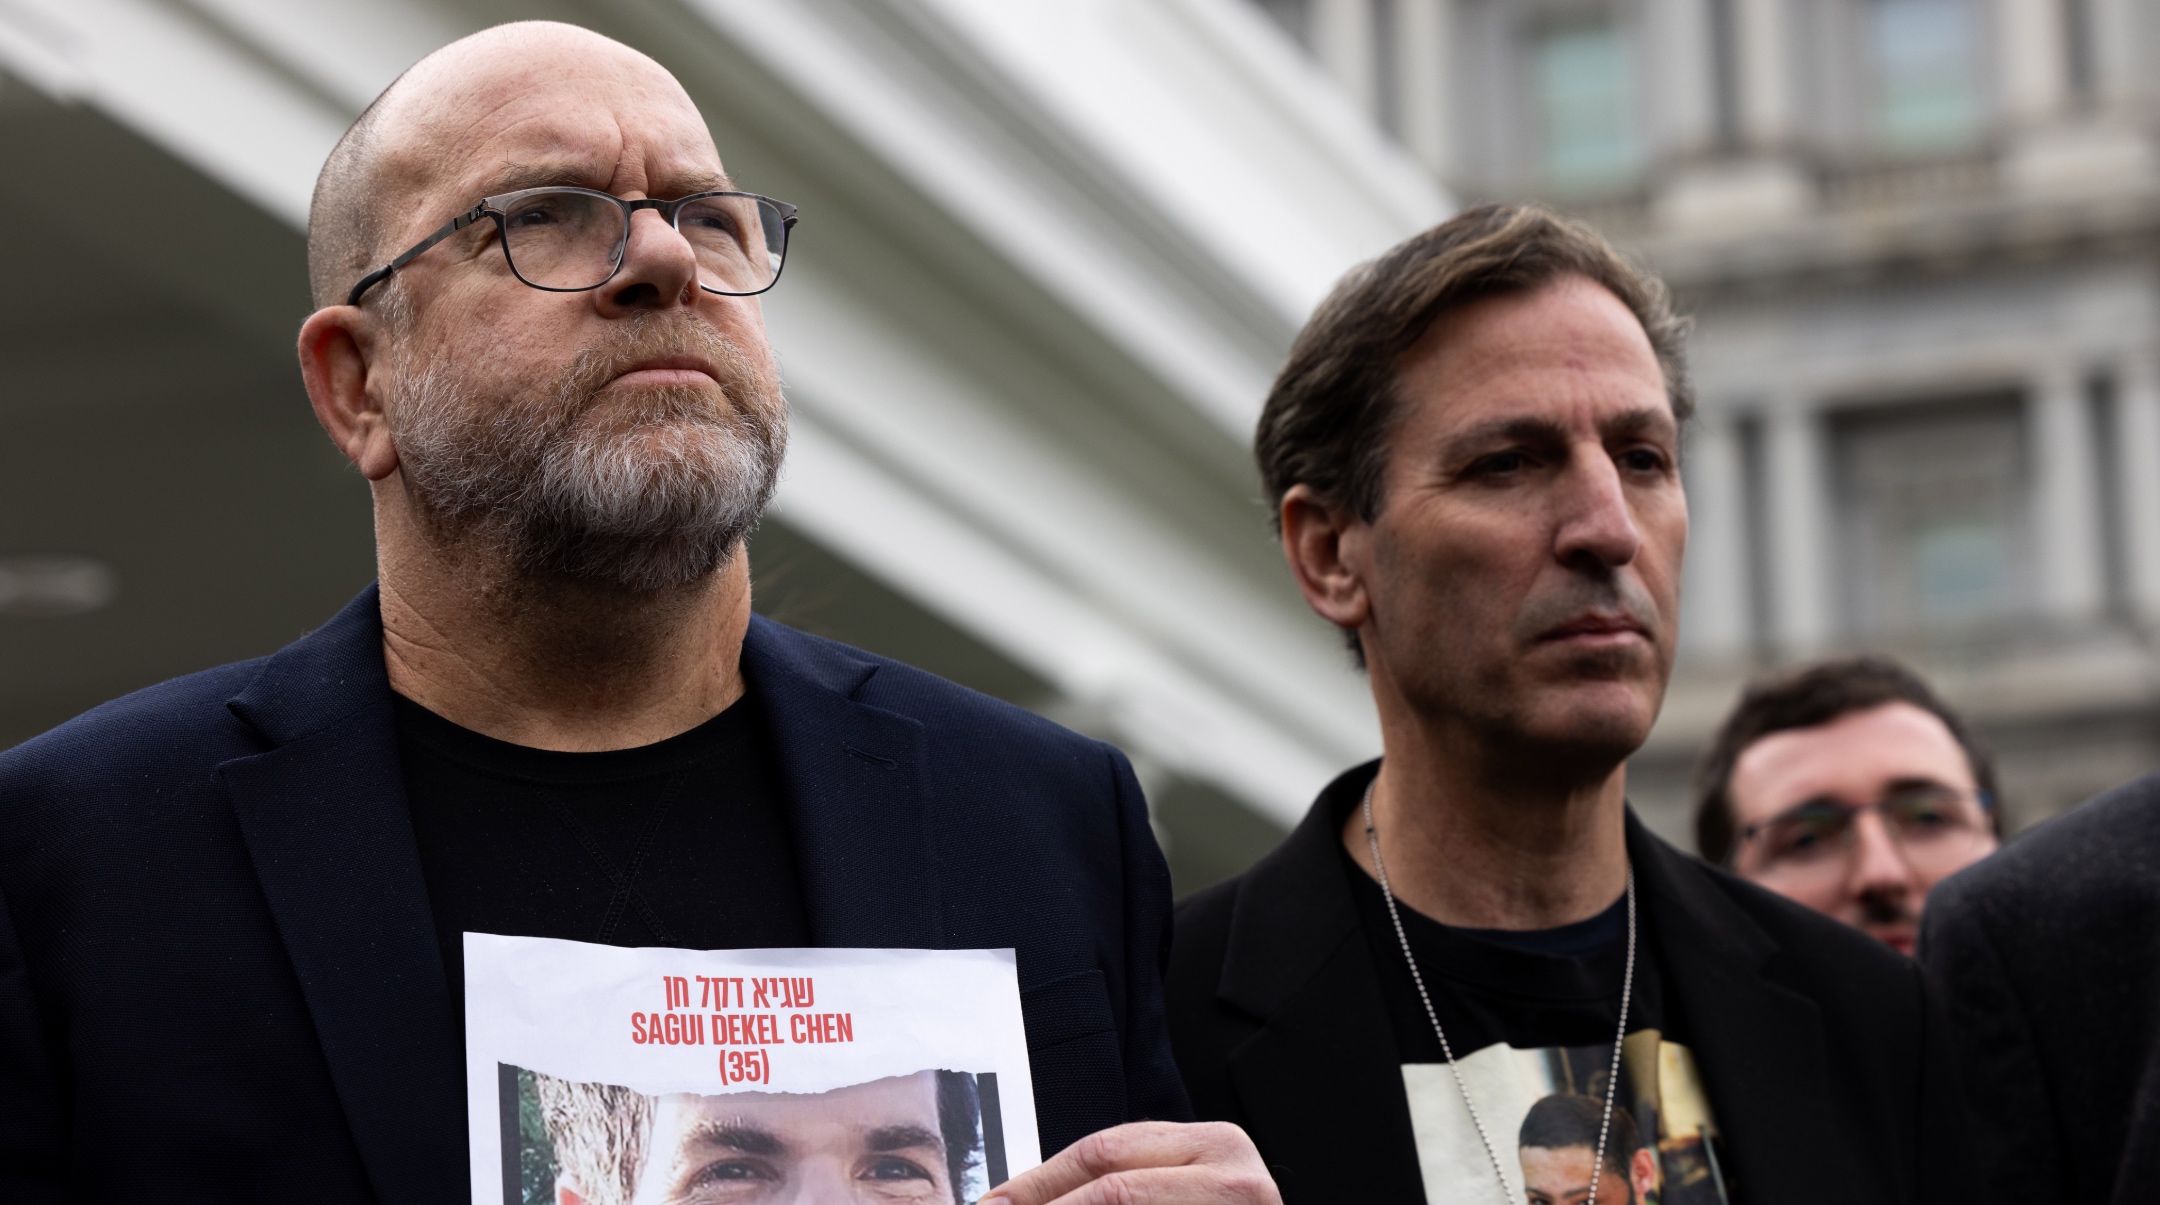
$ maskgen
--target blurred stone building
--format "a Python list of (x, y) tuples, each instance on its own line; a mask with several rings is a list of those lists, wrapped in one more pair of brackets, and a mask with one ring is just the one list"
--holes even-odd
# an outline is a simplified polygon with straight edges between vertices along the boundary
[(2001, 759), (2008, 818), (2020, 827), (2160, 764), (2160, 364), (2160, 180), (2153, 137), (2160, 112), (2160, 5), (2148, 0), (1256, 0), (1461, 201), (1537, 197), (1592, 220), (1659, 268), (1697, 319), (1692, 355), (1703, 405), (1686, 463), (1692, 519), (1682, 670), (1656, 736), (1634, 765), (1633, 796), (1660, 829), (1683, 840), (1689, 771), (1702, 742), (1749, 673), (1842, 649), (1885, 649), (1917, 663), (1976, 718)]
[(1695, 518), (1682, 675), (1633, 785), (1647, 816), (1685, 844), (1684, 787), (1698, 743), (1746, 675), (1764, 666), (1850, 646), (1892, 648), (1934, 672), (2002, 749), (2013, 817), (2023, 822), (2143, 770), (2160, 754), (2160, 674), (2146, 634), (2160, 613), (2160, 385), (2152, 127), (2160, 18), (2153, 0), (348, 0), (4, 0), (0, 18), (0, 282), (0, 746), (158, 678), (272, 650), (332, 613), (372, 572), (365, 489), (313, 426), (290, 344), (307, 304), (302, 233), (312, 175), (345, 123), (407, 64), (463, 32), (523, 16), (580, 22), (651, 52), (685, 81), (737, 179), (804, 208), (786, 278), (766, 303), (796, 417), (779, 505), (751, 551), (760, 610), (913, 662), (1121, 743), (1141, 766), (1182, 888), (1231, 872), (1272, 844), (1329, 775), (1378, 749), (1365, 687), (1282, 571), (1248, 460), (1252, 419), (1293, 332), (1340, 272), (1471, 200), (1539, 196), (1592, 218), (1660, 266), (1701, 320), (1694, 353), (1704, 406), (1687, 463)]
[(763, 302), (793, 408), (792, 441), (776, 508), (750, 550), (758, 609), (911, 662), (1121, 744), (1140, 769), (1181, 886), (1219, 878), (1269, 847), (1329, 777), (1378, 748), (1369, 698), (1332, 633), (1303, 607), (1270, 536), (1246, 446), (1267, 385), (1303, 317), (1341, 271), (1449, 212), (1446, 194), (1263, 15), (1237, 0), (4, 0), (0, 9), (0, 463), (0, 747), (107, 699), (172, 675), (274, 650), (330, 615), (373, 574), (367, 489), (317, 430), (297, 375), (292, 339), (308, 308), (303, 231), (315, 171), (349, 121), (408, 64), (462, 34), (509, 19), (548, 17), (586, 25), (651, 53), (697, 100), (734, 178), (802, 208), (784, 279)]

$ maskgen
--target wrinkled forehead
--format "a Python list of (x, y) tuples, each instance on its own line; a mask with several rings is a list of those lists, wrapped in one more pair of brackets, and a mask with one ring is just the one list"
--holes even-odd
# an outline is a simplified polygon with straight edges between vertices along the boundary
[(729, 185), (704, 120), (680, 85), (659, 65), (625, 48), (601, 46), (519, 56), (494, 55), (463, 72), (434, 71), (402, 91), (379, 136), (385, 169), (381, 178), (396, 199), (393, 222), (400, 246), (422, 236), (457, 211), (486, 195), (550, 183), (572, 184), (625, 195), (675, 196)]

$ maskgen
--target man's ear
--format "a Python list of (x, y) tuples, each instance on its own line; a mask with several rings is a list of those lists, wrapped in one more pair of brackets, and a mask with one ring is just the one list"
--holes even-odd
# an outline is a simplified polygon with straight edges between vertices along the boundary
[(1659, 1188), (1659, 1170), (1656, 1156), (1647, 1148), (1638, 1148), (1631, 1160), (1631, 1168), (1635, 1200), (1647, 1199), (1647, 1194)]
[(1293, 486), (1282, 498), (1278, 513), (1285, 557), (1311, 609), (1343, 629), (1355, 631), (1364, 625), (1372, 610), (1365, 577), (1370, 571), (1371, 526), (1348, 508), (1325, 503), (1306, 483)]
[(298, 340), (298, 354), (304, 382), (317, 418), (331, 438), (370, 482), (381, 480), (397, 469), (397, 454), (384, 413), (368, 383), (378, 342), (371, 338), (368, 315), (357, 307), (340, 305), (317, 310), (303, 323)]
[(556, 1205), (585, 1205), (585, 1198), (574, 1179), (566, 1175), (558, 1173), (555, 1184), (555, 1195)]

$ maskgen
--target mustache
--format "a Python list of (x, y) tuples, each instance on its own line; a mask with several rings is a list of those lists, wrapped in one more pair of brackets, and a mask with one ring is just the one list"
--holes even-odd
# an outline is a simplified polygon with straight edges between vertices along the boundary
[(551, 427), (558, 431), (574, 424), (596, 404), (598, 393), (614, 379), (639, 364), (682, 355), (698, 359), (713, 371), (727, 409), (716, 415), (704, 401), (703, 390), (677, 387), (663, 390), (638, 408), (643, 421), (725, 421), (730, 410), (743, 420), (761, 418), (766, 397), (777, 391), (764, 388), (776, 374), (769, 363), (758, 363), (735, 343), (702, 321), (679, 313), (648, 313), (606, 326), (595, 340), (582, 349), (558, 379)]
[(1570, 574), (1564, 587), (1532, 598), (1518, 616), (1519, 631), (1534, 639), (1589, 613), (1624, 616), (1646, 633), (1655, 634), (1660, 630), (1658, 606), (1645, 585), (1631, 574), (1610, 573), (1602, 576)]

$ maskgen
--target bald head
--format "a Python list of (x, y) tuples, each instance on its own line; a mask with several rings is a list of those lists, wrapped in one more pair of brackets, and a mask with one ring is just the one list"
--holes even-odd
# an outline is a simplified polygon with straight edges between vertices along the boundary
[(364, 111), (325, 160), (312, 197), (308, 233), (311, 292), (317, 308), (340, 304), (356, 281), (482, 195), (509, 188), (560, 181), (616, 192), (648, 191), (656, 165), (704, 187), (726, 186), (718, 157), (694, 104), (668, 71), (635, 49), (574, 25), (537, 21), (496, 26), (444, 46), (407, 70)]

